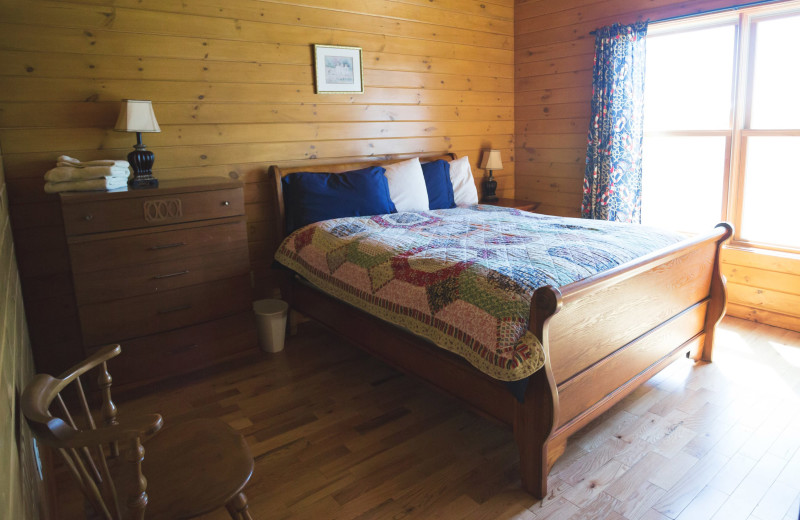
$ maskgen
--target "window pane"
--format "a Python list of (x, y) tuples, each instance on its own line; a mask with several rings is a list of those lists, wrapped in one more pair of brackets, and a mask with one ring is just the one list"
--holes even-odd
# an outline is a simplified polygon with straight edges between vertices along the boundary
[(650, 130), (717, 130), (730, 128), (735, 34), (734, 25), (718, 27), (666, 35), (647, 36), (645, 92), (645, 129)]
[(642, 224), (689, 232), (702, 232), (710, 229), (721, 220), (726, 143), (726, 137), (663, 137), (647, 136), (644, 141), (643, 164)]
[(756, 39), (752, 105), (751, 127), (762, 129), (800, 129), (800, 97), (797, 93), (800, 82), (800, 69), (797, 65), (796, 53), (800, 46), (800, 15), (778, 19), (762, 21), (755, 24)]
[(747, 141), (742, 224), (741, 237), (747, 240), (784, 246), (800, 248), (800, 231), (798, 227), (797, 202), (800, 191), (800, 166), (797, 161), (797, 151), (800, 147), (800, 137), (749, 137)]

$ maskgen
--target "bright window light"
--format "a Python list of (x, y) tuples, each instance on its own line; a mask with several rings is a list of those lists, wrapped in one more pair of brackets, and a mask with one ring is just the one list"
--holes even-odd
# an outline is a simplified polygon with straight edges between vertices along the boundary
[(647, 40), (644, 117), (642, 223), (687, 232), (698, 232), (708, 229), (721, 219), (731, 221), (736, 229), (734, 240), (739, 245), (800, 252), (800, 236), (796, 206), (800, 185), (800, 163), (797, 153), (800, 148), (800, 67), (790, 65), (791, 58), (800, 47), (800, 2), (755, 6), (724, 14), (652, 25)]
[(729, 131), (731, 124), (735, 28), (732, 24), (712, 28), (648, 37), (645, 88), (645, 135), (643, 151), (642, 223), (684, 232), (701, 232), (711, 228), (722, 219), (727, 140), (724, 135), (701, 135), (710, 131)]
[(757, 129), (800, 129), (800, 97), (797, 90), (800, 85), (800, 67), (787, 64), (787, 53), (793, 56), (800, 47), (800, 14), (791, 17), (761, 21), (754, 24), (756, 41), (753, 82), (752, 117), (750, 127)]
[(645, 130), (709, 130), (730, 128), (735, 36), (735, 29), (732, 25), (646, 38)]
[(800, 348), (772, 341), (768, 344), (788, 363), (796, 367), (800, 367)]
[(722, 209), (722, 193), (725, 161), (726, 139), (722, 137), (653, 136), (647, 138), (643, 154), (643, 170), (648, 173), (643, 176), (642, 197), (642, 220), (644, 224), (687, 232), (702, 232), (712, 228), (719, 222)]
[(797, 248), (800, 248), (800, 219), (797, 212), (797, 198), (800, 191), (800, 166), (797, 161), (797, 152), (800, 148), (800, 137), (767, 136), (769, 137), (748, 137), (746, 145), (746, 176), (744, 182), (744, 193), (741, 236), (745, 239)]

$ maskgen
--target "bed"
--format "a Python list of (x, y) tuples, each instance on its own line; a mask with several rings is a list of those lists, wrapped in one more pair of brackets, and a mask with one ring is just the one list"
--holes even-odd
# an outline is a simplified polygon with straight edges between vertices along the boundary
[[(711, 361), (715, 328), (724, 314), (726, 303), (725, 282), (718, 266), (721, 246), (732, 235), (732, 227), (724, 222), (707, 233), (672, 244), (612, 268), (559, 287), (548, 285), (539, 287), (531, 294), (527, 333), (534, 335), (540, 356), (521, 393), (509, 390), (509, 383), (478, 370), (475, 363), (434, 345), (427, 339), (388, 322), (329, 294), (291, 271), (283, 271), (281, 293), (292, 309), (321, 323), (369, 353), (459, 399), (480, 414), (512, 427), (519, 453), (522, 488), (540, 499), (547, 495), (547, 473), (565, 449), (567, 438), (683, 354), (696, 360)], [(292, 168), (270, 167), (276, 193), (274, 222), (279, 237), (284, 238), (286, 213), (281, 178), (296, 172), (344, 172), (372, 165), (384, 165), (397, 161), (379, 161)], [(456, 159), (454, 153), (425, 157), (427, 161)]]

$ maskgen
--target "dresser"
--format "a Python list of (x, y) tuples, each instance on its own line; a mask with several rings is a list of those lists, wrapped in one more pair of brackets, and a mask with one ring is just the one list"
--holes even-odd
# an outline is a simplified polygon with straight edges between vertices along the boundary
[(103, 344), (120, 343), (123, 350), (110, 367), (116, 385), (135, 386), (198, 370), (254, 351), (257, 342), (253, 315), (247, 233), (245, 220), (243, 190), (240, 183), (221, 178), (201, 178), (160, 182), (159, 188), (122, 191), (65, 193), (60, 196), (83, 344), (87, 355)]

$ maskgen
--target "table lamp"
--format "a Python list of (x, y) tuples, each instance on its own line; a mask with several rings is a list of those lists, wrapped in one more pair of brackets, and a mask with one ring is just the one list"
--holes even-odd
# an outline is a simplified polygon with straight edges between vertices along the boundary
[(127, 157), (133, 171), (133, 177), (128, 183), (131, 188), (154, 188), (158, 186), (158, 180), (153, 177), (151, 168), (154, 162), (154, 153), (147, 150), (141, 139), (141, 132), (160, 132), (160, 128), (155, 117), (151, 102), (147, 100), (123, 100), (121, 108), (115, 127), (115, 131), (135, 132), (137, 137), (137, 143), (134, 147), (134, 151), (130, 152)]
[(492, 170), (502, 170), (503, 168), (500, 152), (499, 150), (489, 150), (484, 152), (480, 168), (489, 171), (489, 176), (483, 183), (484, 192), (483, 201), (488, 202), (495, 202), (499, 199), (496, 194), (497, 182), (492, 175)]

